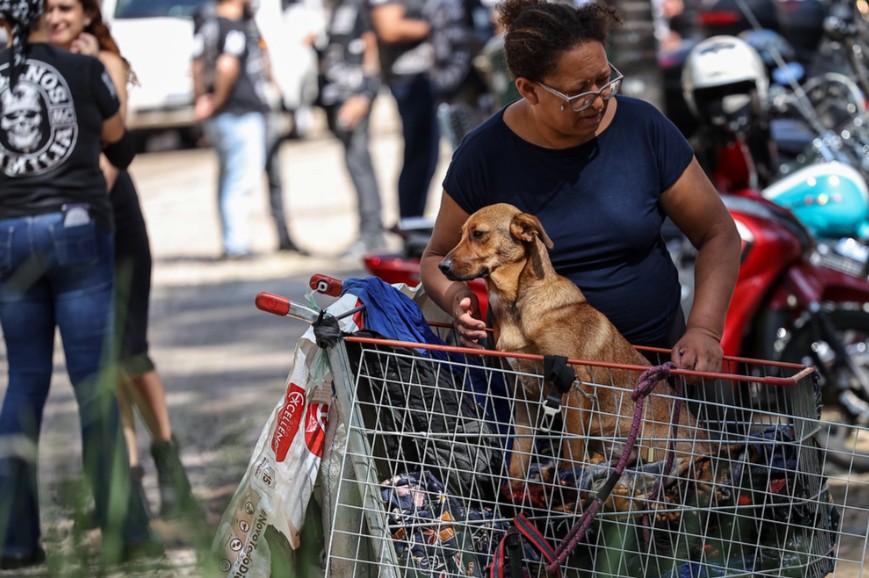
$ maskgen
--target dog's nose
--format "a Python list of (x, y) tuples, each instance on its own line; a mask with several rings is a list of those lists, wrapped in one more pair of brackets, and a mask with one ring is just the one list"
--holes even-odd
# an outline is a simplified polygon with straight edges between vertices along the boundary
[(445, 258), (439, 263), (438, 267), (441, 272), (446, 275), (450, 272), (452, 264), (451, 260)]

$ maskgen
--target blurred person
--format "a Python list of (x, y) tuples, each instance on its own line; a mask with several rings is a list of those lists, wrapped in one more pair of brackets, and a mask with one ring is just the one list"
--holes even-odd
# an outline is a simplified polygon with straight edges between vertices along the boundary
[[(283, 188), (283, 179), (280, 164), (280, 150), (284, 140), (283, 113), (283, 97), (272, 75), (272, 66), (267, 46), (260, 33), (256, 30), (252, 33), (259, 37), (259, 43), (264, 56), (268, 82), (267, 91), (269, 110), (266, 116), (265, 170), (267, 179), (269, 207), (276, 231), (279, 251), (300, 253), (307, 256), (308, 252), (299, 247), (290, 234), (284, 205)], [(251, 20), (250, 25), (256, 29), (255, 21)]]
[(425, 0), (368, 0), (372, 26), (377, 38), (381, 75), (395, 100), (402, 126), (403, 148), (403, 159), (397, 186), (399, 217), (403, 219), (424, 216), (429, 190), (438, 162), (440, 135), (436, 110), (435, 92), (428, 73), (432, 65), (432, 47), (429, 41), (430, 24), (423, 15)]
[(41, 537), (37, 480), (39, 435), (53, 370), (53, 352), (56, 327), (60, 332), (68, 373), (78, 405), (84, 470), (94, 496), (97, 521), (102, 532), (101, 555), (103, 564), (110, 565), (137, 558), (163, 556), (163, 544), (152, 535), (143, 496), (131, 490), (129, 462), (114, 391), (115, 367), (108, 361), (111, 353), (114, 280), (114, 246), (112, 210), (100, 164), (101, 149), (113, 165), (126, 169), (135, 154), (131, 137), (126, 133), (115, 88), (105, 68), (98, 59), (52, 47), (42, 0), (0, 0), (0, 19), (11, 25), (12, 45), (0, 55), (0, 237), (8, 240), (0, 246), (0, 317), (8, 358), (8, 383), (0, 416), (0, 570), (39, 565), (45, 558)]
[[(175, 518), (184, 513), (195, 513), (196, 505), (188, 479), (180, 460), (171, 425), (163, 380), (149, 354), (147, 336), (152, 263), (148, 233), (136, 188), (128, 171), (116, 169), (103, 158), (102, 165), (109, 191), (115, 225), (116, 310), (115, 315), (119, 365), (118, 397), (134, 482), (138, 491), (142, 492), (141, 483), (144, 470), (140, 464), (134, 407), (138, 410), (147, 428), (152, 441), (150, 450), (157, 470), (161, 500), (160, 515), (165, 518)], [(46, 0), (46, 18), (51, 34), (51, 42), (54, 46), (99, 58), (109, 73), (117, 90), (121, 117), (125, 118), (128, 86), (133, 80), (133, 71), (123, 56), (103, 19), (97, 0)]]
[[(280, 150), (284, 137), (282, 118), (283, 114), (282, 96), (272, 74), (271, 61), (268, 51), (268, 47), (253, 18), (248, 20), (251, 36), (257, 39), (262, 53), (267, 82), (265, 93), (268, 110), (265, 117), (265, 170), (267, 182), (269, 208), (278, 241), (278, 251), (295, 252), (305, 256), (309, 253), (299, 247), (290, 234), (284, 203), (282, 172), (280, 166)], [(201, 5), (193, 14), (194, 26), (194, 33), (198, 32), (203, 22), (210, 17), (216, 17), (216, 2), (208, 1)]]
[(223, 259), (242, 259), (252, 257), (251, 243), (250, 216), (253, 191), (259, 187), (265, 165), (266, 115), (269, 111), (265, 60), (252, 21), (253, 15), (253, 0), (218, 0), (214, 13), (205, 15), (195, 34), (195, 46), (193, 60), (193, 79), (195, 100), (194, 117), (204, 123), (206, 134), (217, 152), (219, 165), (218, 184), (218, 201), (222, 231)]
[(343, 257), (357, 257), (386, 248), (382, 218), (382, 206), (380, 190), (370, 152), (370, 118), (373, 104), (380, 88), (379, 70), (376, 39), (371, 27), (365, 0), (336, 0), (327, 28), (327, 44), (320, 58), (321, 73), (320, 78), (319, 103), (325, 110), (329, 128), (343, 145), (345, 166), (356, 192), (358, 215), (358, 239), (344, 252)]
[(433, 64), (430, 75), (436, 94), (437, 110), (441, 133), (447, 137), (452, 149), (456, 148), (465, 134), (478, 125), (493, 112), (492, 100), (485, 77), (474, 62), (493, 33), (490, 12), (479, 0), (430, 0), (426, 5), (425, 13), (431, 24), (430, 40), (433, 47)]
[(508, 68), (504, 51), (504, 27), (494, 18), (493, 27), (493, 34), (484, 45), (476, 64), (486, 81), (489, 95), (492, 100), (492, 108), (494, 112), (521, 98), (520, 94)]

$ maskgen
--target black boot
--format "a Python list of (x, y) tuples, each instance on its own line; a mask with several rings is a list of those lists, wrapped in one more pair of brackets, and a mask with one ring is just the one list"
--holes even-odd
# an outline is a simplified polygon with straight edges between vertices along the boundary
[(199, 506), (192, 494), (191, 487), (178, 453), (177, 443), (174, 438), (170, 441), (154, 441), (151, 446), (151, 452), (156, 466), (161, 500), (160, 517), (164, 519), (174, 519), (182, 517), (192, 517), (200, 514)]
[(138, 494), (144, 503), (146, 512), (149, 518), (151, 517), (151, 512), (145, 491), (143, 486), (144, 468), (140, 465), (131, 467), (131, 492)]

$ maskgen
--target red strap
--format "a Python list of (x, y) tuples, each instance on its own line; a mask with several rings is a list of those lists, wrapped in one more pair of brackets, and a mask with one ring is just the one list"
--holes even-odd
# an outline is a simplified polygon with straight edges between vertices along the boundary
[(489, 571), (490, 578), (504, 578), (503, 572), (504, 566), (504, 551), (506, 535), (499, 543), (489, 567), (490, 573)]
[[(555, 561), (556, 557), (555, 551), (535, 525), (521, 513), (514, 518), (514, 525), (529, 543), (539, 551), (550, 565)], [(493, 556), (489, 574), (491, 578), (504, 578), (505, 548), (505, 544), (509, 531), (502, 538)], [(556, 569), (554, 575), (561, 577), (560, 570)]]
[[(517, 528), (523, 535), (544, 557), (551, 565), (556, 559), (555, 551), (548, 542), (545, 537), (532, 522), (520, 513), (514, 519)], [(555, 574), (560, 577), (560, 571), (556, 570)]]

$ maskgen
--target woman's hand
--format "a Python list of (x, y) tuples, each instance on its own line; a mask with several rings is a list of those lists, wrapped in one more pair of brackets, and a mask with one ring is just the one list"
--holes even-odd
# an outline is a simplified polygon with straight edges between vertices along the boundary
[(678, 368), (706, 372), (716, 373), (721, 371), (723, 356), (723, 352), (719, 338), (710, 332), (701, 328), (689, 328), (673, 348), (671, 357), (672, 361)]
[(95, 36), (86, 32), (82, 32), (73, 40), (70, 46), (70, 51), (81, 54), (92, 56), (97, 56), (99, 52), (99, 42)]
[(456, 297), (456, 301), (452, 313), (454, 320), (453, 324), (461, 345), (473, 348), (483, 348), (479, 341), (485, 339), (487, 335), (486, 330), (486, 325), (482, 320), (475, 318), (479, 316), (479, 303), (477, 298), (471, 291), (469, 295), (461, 295)]

